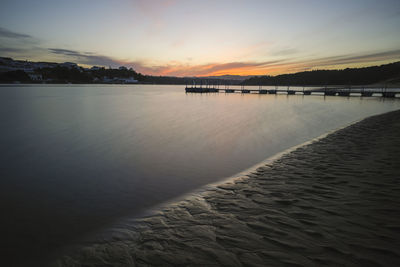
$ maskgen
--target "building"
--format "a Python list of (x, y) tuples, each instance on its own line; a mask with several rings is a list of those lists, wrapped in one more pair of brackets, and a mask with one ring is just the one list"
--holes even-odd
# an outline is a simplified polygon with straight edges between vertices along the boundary
[(42, 75), (40, 74), (28, 74), (31, 80), (34, 81), (42, 81), (43, 79)]
[(131, 77), (127, 78), (121, 79), (123, 83), (128, 84), (133, 84), (138, 83), (138, 80), (135, 80), (134, 77)]
[[(59, 65), (57, 63), (41, 62), (35, 62), (19, 60), (13, 60), (12, 58), (0, 57), (0, 72), (14, 71), (18, 70), (22, 70), (26, 72), (27, 73), (31, 73), (33, 74), (35, 69), (46, 68), (53, 68)], [(73, 66), (73, 64), (77, 65), (74, 63), (69, 63), (68, 66)]]
[(73, 69), (74, 68), (78, 69), (79, 67), (76, 63), (70, 62), (65, 62), (58, 65), (62, 66), (60, 67), (65, 67), (69, 69)]

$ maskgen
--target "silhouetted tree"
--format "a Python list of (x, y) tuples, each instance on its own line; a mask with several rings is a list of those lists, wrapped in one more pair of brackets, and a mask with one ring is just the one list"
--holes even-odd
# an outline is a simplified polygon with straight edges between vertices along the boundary
[(31, 80), (28, 74), (21, 70), (17, 70), (15, 71), (11, 71), (0, 73), (0, 82), (4, 83), (15, 82), (30, 82)]
[(381, 82), (393, 82), (400, 77), (400, 62), (393, 63), (379, 66), (360, 68), (348, 68), (341, 70), (319, 70), (300, 72), (292, 74), (285, 74), (274, 76), (263, 76), (253, 77), (242, 82), (242, 84), (247, 85), (324, 85), (328, 84), (333, 85), (349, 85), (347, 84), (358, 85), (371, 84)]

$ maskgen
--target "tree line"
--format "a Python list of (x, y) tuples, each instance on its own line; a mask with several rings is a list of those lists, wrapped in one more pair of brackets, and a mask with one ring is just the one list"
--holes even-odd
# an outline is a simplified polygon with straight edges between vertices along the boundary
[(377, 83), (400, 83), (400, 62), (393, 63), (377, 66), (358, 68), (348, 68), (340, 70), (317, 70), (300, 72), (292, 74), (284, 74), (273, 76), (258, 76), (250, 78), (242, 82), (243, 85), (365, 85)]
[[(140, 83), (155, 84), (191, 84), (194, 82), (198, 85), (206, 82), (209, 84), (237, 84), (241, 82), (235, 80), (198, 77), (180, 77), (160, 76), (144, 75), (133, 70), (124, 68), (120, 69), (102, 68), (96, 69), (70, 68), (61, 66), (57, 66), (52, 68), (44, 68), (36, 69), (35, 73), (41, 75), (42, 81), (32, 80), (28, 74), (21, 70), (4, 72), (0, 73), (0, 83), (9, 83), (18, 81), (24, 83), (44, 82), (49, 83), (103, 83), (106, 76), (108, 79), (121, 78), (128, 78), (132, 77)], [(346, 85), (365, 85), (377, 83), (400, 83), (400, 62), (396, 62), (379, 66), (366, 67), (362, 68), (348, 68), (340, 70), (317, 70), (300, 72), (292, 74), (283, 74), (275, 76), (256, 76), (245, 80), (240, 84), (245, 85)]]
[(206, 82), (209, 84), (220, 84), (238, 82), (236, 81), (230, 81), (218, 79), (213, 79), (197, 77), (184, 77), (162, 76), (143, 75), (143, 74), (137, 72), (131, 68), (129, 69), (119, 69), (103, 68), (86, 70), (80, 67), (78, 68), (71, 68), (60, 66), (49, 68), (41, 68), (35, 69), (35, 75), (41, 75), (42, 80), (33, 80), (27, 73), (22, 70), (4, 72), (0, 73), (0, 83), (10, 83), (18, 81), (24, 83), (39, 83), (43, 82), (50, 83), (73, 83), (77, 84), (104, 83), (104, 77), (111, 80), (115, 78), (128, 78), (132, 77), (140, 83), (149, 84), (191, 84), (194, 82), (198, 85)]

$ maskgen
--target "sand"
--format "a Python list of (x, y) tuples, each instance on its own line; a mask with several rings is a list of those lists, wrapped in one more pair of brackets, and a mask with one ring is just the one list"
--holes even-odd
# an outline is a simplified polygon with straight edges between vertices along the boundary
[(324, 138), (299, 148), (243, 177), (222, 184), (173, 204), (168, 205), (158, 212), (147, 217), (126, 222), (115, 227), (109, 237), (82, 246), (57, 261), (54, 266), (344, 266), (400, 266), (400, 110), (386, 114), (372, 117), (335, 132)]

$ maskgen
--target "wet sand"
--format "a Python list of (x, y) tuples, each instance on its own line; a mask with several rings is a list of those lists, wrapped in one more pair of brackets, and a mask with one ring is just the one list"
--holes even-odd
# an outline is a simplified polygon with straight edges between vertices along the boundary
[(56, 262), (54, 266), (400, 266), (400, 148), (400, 110), (387, 114), (371, 117), (295, 150), (245, 176), (217, 186), (173, 204), (168, 205), (157, 213), (144, 218), (124, 222), (113, 229), (111, 235), (94, 243), (88, 243)]

